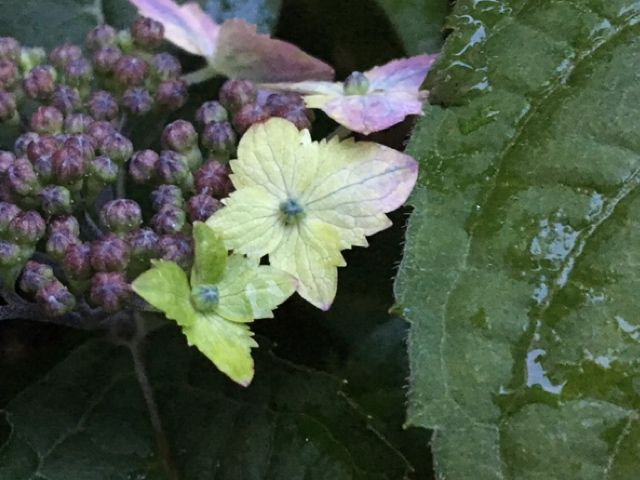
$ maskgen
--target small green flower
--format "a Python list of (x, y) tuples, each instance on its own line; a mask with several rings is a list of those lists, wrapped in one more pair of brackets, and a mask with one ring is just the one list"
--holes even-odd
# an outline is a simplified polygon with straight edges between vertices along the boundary
[(194, 225), (195, 259), (190, 281), (182, 268), (172, 261), (154, 261), (152, 268), (138, 277), (132, 284), (133, 290), (148, 302), (180, 325), (190, 345), (194, 345), (224, 373), (236, 382), (246, 387), (251, 381), (254, 373), (254, 365), (250, 350), (257, 345), (247, 324), (256, 319), (273, 317), (272, 311), (295, 291), (295, 280), (291, 275), (269, 266), (262, 266), (256, 261), (237, 254), (229, 255), (222, 241), (210, 227), (197, 221)]

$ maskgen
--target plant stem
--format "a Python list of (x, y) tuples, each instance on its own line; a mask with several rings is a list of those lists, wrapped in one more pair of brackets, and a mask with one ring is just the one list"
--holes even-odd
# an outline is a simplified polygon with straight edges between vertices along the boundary
[(133, 339), (126, 344), (130, 351), (132, 356), (136, 377), (144, 398), (146, 404), (154, 434), (157, 449), (164, 468), (170, 480), (179, 480), (180, 476), (173, 462), (169, 443), (163, 428), (158, 408), (150, 381), (147, 372), (143, 356), (142, 347), (144, 340), (145, 333), (143, 319), (135, 313), (136, 333)]
[(188, 85), (192, 85), (206, 81), (212, 78), (217, 75), (214, 69), (210, 66), (206, 66), (199, 70), (183, 75), (182, 78)]

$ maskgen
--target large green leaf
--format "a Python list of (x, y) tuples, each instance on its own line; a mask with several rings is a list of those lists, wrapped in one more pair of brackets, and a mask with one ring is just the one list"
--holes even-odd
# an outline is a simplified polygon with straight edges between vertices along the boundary
[[(156, 394), (161, 419), (182, 480), (219, 478), (230, 479), (401, 479), (409, 468), (405, 460), (369, 424), (370, 420), (342, 391), (343, 383), (334, 377), (293, 366), (266, 354), (258, 357), (256, 382), (248, 389), (236, 386), (221, 375), (198, 353), (187, 348), (183, 338), (172, 329), (165, 329), (151, 335), (147, 349), (149, 378)], [(19, 480), (30, 478), (100, 480), (114, 480), (138, 478), (164, 478), (154, 451), (153, 437), (141, 391), (137, 384), (128, 350), (94, 339), (76, 350), (43, 379), (16, 396), (6, 408), (6, 416), (13, 432), (0, 453), (0, 478)]]
[(459, 0), (449, 23), (454, 28), (438, 68), (431, 77), (432, 99), (444, 106), (428, 108), (408, 150), (421, 160), (422, 175), (415, 193), (404, 258), (396, 285), (397, 299), (411, 325), (409, 344), (411, 367), (408, 424), (435, 429), (432, 446), (439, 476), (448, 479), (633, 479), (640, 470), (640, 295), (640, 76), (640, 4), (631, 0), (479, 1)]
[(383, 8), (404, 44), (408, 54), (413, 55), (424, 53), (433, 53), (438, 51), (442, 45), (444, 36), (443, 27), (445, 18), (449, 9), (449, 0), (375, 0)]

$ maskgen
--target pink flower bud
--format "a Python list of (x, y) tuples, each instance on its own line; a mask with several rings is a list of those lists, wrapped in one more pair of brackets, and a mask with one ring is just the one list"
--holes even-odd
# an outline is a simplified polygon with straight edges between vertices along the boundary
[(91, 243), (91, 265), (97, 271), (124, 271), (129, 263), (130, 251), (126, 242), (115, 235), (110, 234), (101, 239)]
[(190, 198), (187, 204), (187, 210), (191, 222), (201, 221), (204, 222), (216, 211), (222, 207), (222, 203), (218, 200), (206, 194), (199, 194)]
[(48, 284), (56, 280), (54, 274), (53, 269), (48, 265), (29, 260), (25, 265), (22, 271), (19, 283), (20, 289), (24, 292), (30, 294), (34, 294), (39, 290), (43, 288)]
[(121, 273), (113, 272), (99, 272), (94, 275), (91, 282), (90, 299), (92, 303), (103, 308), (107, 312), (116, 312), (125, 307), (126, 303), (132, 295), (132, 290), (125, 278)]
[(76, 304), (75, 298), (63, 284), (57, 280), (54, 280), (37, 291), (35, 299), (41, 306), (47, 315), (54, 317), (61, 316), (72, 311)]

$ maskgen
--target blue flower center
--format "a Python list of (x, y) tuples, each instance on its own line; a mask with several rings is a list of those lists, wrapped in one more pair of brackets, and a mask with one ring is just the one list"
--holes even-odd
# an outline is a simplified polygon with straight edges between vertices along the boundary
[(202, 312), (211, 312), (218, 306), (219, 300), (219, 291), (217, 286), (208, 284), (194, 286), (192, 289), (191, 299), (193, 304), (196, 309)]
[(294, 199), (290, 198), (280, 204), (280, 210), (284, 216), (284, 220), (285, 224), (289, 225), (294, 223), (300, 220), (304, 214), (304, 209), (300, 203)]

